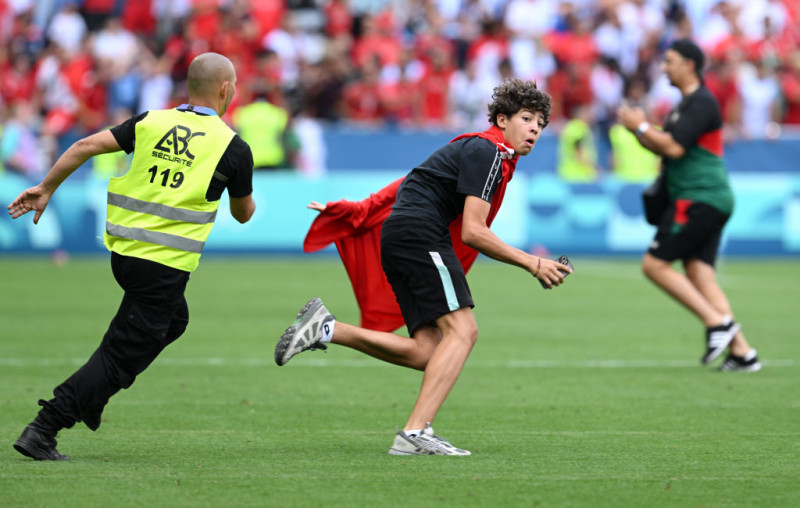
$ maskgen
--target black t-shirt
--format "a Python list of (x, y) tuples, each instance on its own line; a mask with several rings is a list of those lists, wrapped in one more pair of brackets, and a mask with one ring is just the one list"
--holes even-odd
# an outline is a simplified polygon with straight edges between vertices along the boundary
[[(211, 180), (206, 196), (207, 201), (218, 201), (221, 197), (223, 192), (227, 187), (229, 196), (233, 198), (242, 198), (252, 194), (253, 157), (249, 145), (237, 134), (232, 139), (222, 156), (217, 166), (214, 176)], [(145, 118), (148, 113), (146, 112), (141, 114), (134, 116), (121, 124), (110, 129), (117, 142), (126, 153), (131, 153), (135, 147), (135, 124)], [(185, 114), (203, 114), (198, 112), (180, 111)]]
[(500, 152), (496, 145), (490, 141), (479, 137), (468, 137), (448, 144), (438, 149), (424, 162), (409, 173), (400, 186), (391, 213), (384, 226), (385, 231), (388, 225), (394, 234), (408, 234), (412, 236), (439, 239), (449, 234), (448, 226), (463, 211), (466, 196), (475, 196), (491, 203), (494, 192), (502, 177), (502, 161)]
[(706, 87), (700, 86), (697, 90), (685, 97), (674, 109), (669, 116), (664, 127), (665, 131), (671, 133), (673, 139), (686, 150), (696, 144), (700, 137), (707, 133), (720, 129), (722, 125), (722, 115), (717, 101)]
[(667, 157), (663, 158), (668, 192), (672, 200), (688, 200), (707, 204), (728, 215), (732, 213), (734, 205), (734, 199), (723, 157), (722, 118), (718, 102), (707, 88), (701, 86), (697, 90), (685, 97), (677, 107), (671, 112), (665, 125), (665, 130), (687, 151), (681, 158), (672, 159)]

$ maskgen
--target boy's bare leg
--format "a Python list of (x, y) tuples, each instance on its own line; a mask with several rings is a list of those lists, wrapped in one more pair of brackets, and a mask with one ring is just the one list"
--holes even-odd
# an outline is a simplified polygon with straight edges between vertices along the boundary
[(437, 328), (429, 326), (422, 327), (415, 331), (413, 339), (392, 333), (370, 330), (337, 321), (334, 330), (334, 334), (331, 343), (342, 345), (355, 349), (375, 358), (391, 363), (423, 371), (442, 337)]
[(478, 330), (471, 308), (465, 307), (437, 319), (436, 323), (442, 333), (441, 341), (435, 349), (428, 361), (419, 395), (404, 430), (424, 429), (428, 421), (432, 424), (438, 411), (457, 380), (470, 353), (477, 339)]

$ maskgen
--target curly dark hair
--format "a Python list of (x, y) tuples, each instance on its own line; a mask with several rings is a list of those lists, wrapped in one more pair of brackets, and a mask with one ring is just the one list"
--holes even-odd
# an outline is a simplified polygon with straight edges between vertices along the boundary
[(523, 109), (527, 109), (533, 112), (540, 112), (544, 116), (545, 126), (549, 123), (551, 112), (551, 97), (545, 92), (537, 88), (536, 82), (514, 78), (506, 81), (494, 88), (492, 96), (493, 102), (488, 105), (489, 111), (489, 119), (492, 124), (497, 125), (497, 114), (504, 114), (509, 118)]

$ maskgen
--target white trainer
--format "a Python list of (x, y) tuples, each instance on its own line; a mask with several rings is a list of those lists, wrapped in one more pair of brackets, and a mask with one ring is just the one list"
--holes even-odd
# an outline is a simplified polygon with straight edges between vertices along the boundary
[(388, 453), (391, 455), (445, 455), (468, 456), (472, 454), (469, 451), (457, 448), (452, 445), (446, 440), (434, 434), (430, 423), (427, 423), (425, 428), (420, 436), (410, 436), (398, 427), (397, 432), (393, 445)]
[(720, 370), (724, 372), (757, 372), (761, 370), (762, 365), (758, 358), (757, 353), (755, 349), (751, 349), (745, 356), (740, 357), (729, 354), (720, 367)]
[(298, 312), (294, 323), (285, 330), (276, 345), (274, 358), (278, 366), (283, 366), (295, 355), (306, 350), (327, 349), (326, 344), (320, 342), (324, 328), (330, 322), (335, 320), (323, 304), (320, 298), (316, 297), (311, 300)]

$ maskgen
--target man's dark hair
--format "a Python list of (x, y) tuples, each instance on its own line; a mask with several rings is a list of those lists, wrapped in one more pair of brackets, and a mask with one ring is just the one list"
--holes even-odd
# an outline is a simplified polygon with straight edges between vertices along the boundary
[(693, 61), (697, 77), (701, 79), (705, 61), (705, 57), (703, 52), (697, 44), (687, 38), (675, 40), (668, 48), (675, 51), (684, 58)]
[(535, 81), (529, 81), (514, 78), (505, 81), (494, 89), (492, 96), (493, 101), (488, 105), (489, 111), (489, 119), (492, 124), (497, 125), (497, 116), (502, 113), (509, 118), (524, 108), (533, 112), (539, 112), (544, 116), (545, 126), (549, 123), (551, 112), (551, 97), (543, 91), (538, 89)]

